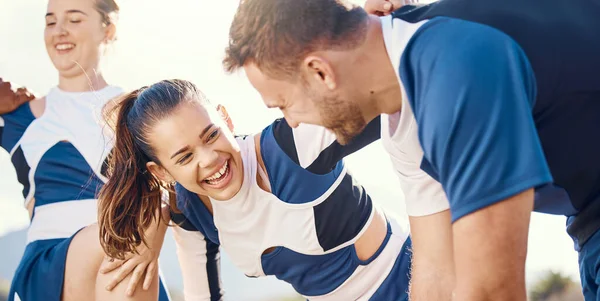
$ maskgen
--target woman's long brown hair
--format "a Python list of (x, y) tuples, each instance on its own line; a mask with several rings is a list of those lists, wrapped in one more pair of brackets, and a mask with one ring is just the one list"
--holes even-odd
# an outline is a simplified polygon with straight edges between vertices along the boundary
[(121, 259), (129, 252), (136, 253), (136, 248), (142, 243), (146, 244), (145, 231), (158, 220), (162, 221), (161, 207), (162, 191), (169, 191), (169, 202), (174, 209), (175, 198), (173, 191), (173, 184), (162, 182), (147, 170), (146, 165), (151, 161), (160, 164), (148, 142), (147, 135), (150, 128), (159, 120), (167, 116), (184, 100), (196, 100), (202, 97), (194, 85), (182, 80), (161, 81), (149, 87), (136, 90), (122, 97), (114, 108), (109, 110), (106, 119), (115, 132), (115, 144), (109, 161), (108, 172), (108, 180), (99, 193), (99, 209), (98, 220), (100, 235), (100, 242), (106, 254), (113, 258)]

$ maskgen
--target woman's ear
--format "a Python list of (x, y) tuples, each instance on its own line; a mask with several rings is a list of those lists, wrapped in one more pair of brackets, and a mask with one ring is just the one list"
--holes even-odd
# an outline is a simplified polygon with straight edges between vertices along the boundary
[(105, 44), (108, 44), (116, 40), (116, 26), (114, 23), (110, 23), (110, 24), (105, 25), (105, 36), (104, 40)]
[(231, 132), (234, 133), (234, 126), (232, 121), (225, 107), (224, 106), (219, 104), (216, 109), (223, 120), (224, 120), (228, 127)]
[(175, 179), (170, 175), (166, 169), (159, 165), (154, 162), (150, 161), (146, 165), (147, 170), (153, 175), (160, 180), (166, 183), (171, 183), (175, 181)]

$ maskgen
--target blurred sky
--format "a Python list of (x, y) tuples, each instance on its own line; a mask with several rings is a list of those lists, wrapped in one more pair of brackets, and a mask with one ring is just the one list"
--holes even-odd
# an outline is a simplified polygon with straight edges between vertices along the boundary
[[(277, 111), (265, 109), (258, 95), (247, 82), (243, 74), (226, 75), (220, 66), (228, 36), (228, 29), (238, 1), (234, 0), (142, 0), (122, 0), (121, 4), (122, 10), (118, 26), (118, 40), (111, 48), (102, 65), (102, 70), (109, 83), (132, 89), (168, 78), (180, 78), (190, 80), (197, 84), (212, 101), (226, 106), (236, 125), (237, 132), (257, 132), (281, 114)], [(46, 0), (0, 0), (0, 77), (28, 86), (40, 95), (45, 93), (57, 83), (57, 74), (47, 56), (43, 41), (44, 16), (46, 8)], [(573, 249), (573, 243), (565, 232), (565, 217), (534, 215), (532, 221), (527, 265), (529, 282), (539, 273), (547, 269), (561, 271), (578, 279), (577, 256)], [(354, 175), (371, 193), (375, 201), (399, 215), (404, 216), (403, 197), (382, 146), (378, 142), (347, 158), (348, 164)], [(274, 297), (290, 294), (291, 288), (272, 278), (265, 280), (247, 279), (235, 269), (225, 256), (223, 266), (225, 287), (233, 300), (265, 300), (266, 296)], [(180, 288), (181, 284), (175, 257), (172, 239), (169, 235), (161, 258), (163, 269), (168, 276), (167, 281), (174, 287)], [(0, 245), (0, 250), (8, 248), (19, 254), (22, 246), (12, 244), (23, 240), (14, 234), (10, 245)], [(16, 258), (9, 263), (0, 261), (0, 270), (7, 267), (4, 271), (14, 269)], [(361, 6), (365, 1), (353, 0)], [(6, 240), (0, 239), (0, 244), (8, 244)], [(4, 174), (0, 169), (0, 182)]]

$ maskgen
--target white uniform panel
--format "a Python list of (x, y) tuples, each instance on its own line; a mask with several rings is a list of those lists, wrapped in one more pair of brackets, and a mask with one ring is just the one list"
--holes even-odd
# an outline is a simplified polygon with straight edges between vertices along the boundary
[(394, 19), (390, 16), (381, 17), (384, 39), (388, 54), (397, 76), (402, 90), (402, 108), (400, 112), (390, 115), (382, 114), (381, 137), (384, 147), (389, 154), (394, 168), (398, 176), (401, 187), (405, 197), (407, 212), (410, 216), (420, 216), (429, 215), (449, 209), (449, 203), (441, 184), (420, 168), (423, 157), (423, 151), (419, 141), (417, 124), (400, 79), (399, 70), (401, 56), (412, 35), (427, 21), (412, 24), (399, 19)]

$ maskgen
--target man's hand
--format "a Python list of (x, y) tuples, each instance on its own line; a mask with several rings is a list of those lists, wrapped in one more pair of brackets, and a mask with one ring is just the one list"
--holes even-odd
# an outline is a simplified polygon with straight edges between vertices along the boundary
[(12, 86), (10, 82), (4, 82), (0, 77), (0, 114), (5, 114), (13, 111), (17, 108), (24, 103), (35, 99), (35, 96), (25, 88), (19, 88), (15, 91), (12, 90)]
[(367, 0), (364, 6), (365, 11), (370, 14), (381, 16), (385, 16), (390, 14), (404, 5), (417, 2), (416, 0)]

